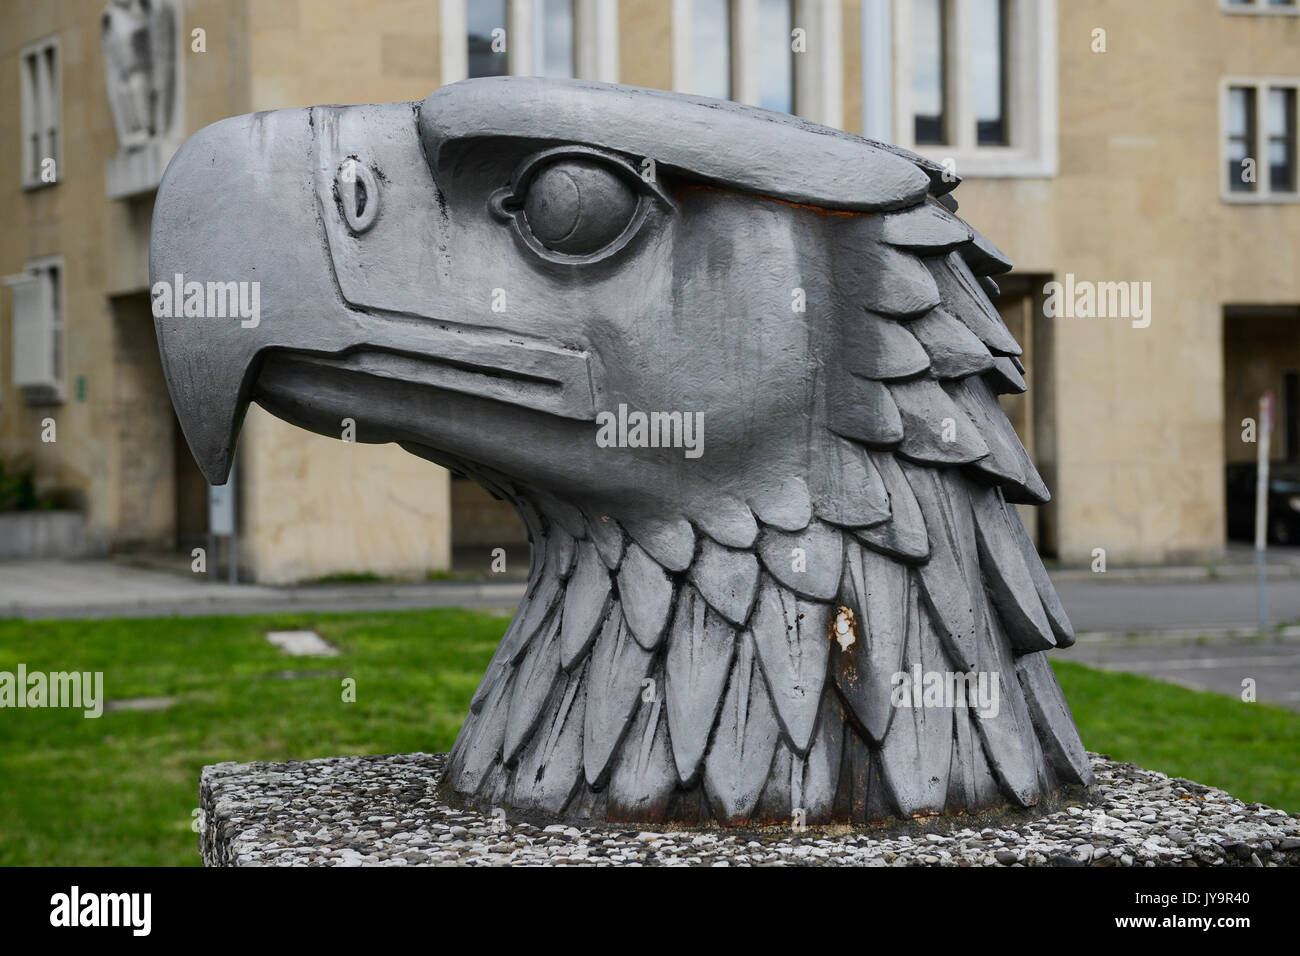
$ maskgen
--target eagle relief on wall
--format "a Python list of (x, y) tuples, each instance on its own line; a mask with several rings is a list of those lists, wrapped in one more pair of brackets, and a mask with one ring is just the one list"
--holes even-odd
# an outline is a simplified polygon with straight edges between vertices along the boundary
[(120, 198), (157, 187), (162, 170), (176, 147), (173, 138), (179, 128), (178, 117), (180, 93), (179, 70), (180, 22), (175, 0), (110, 0), (101, 15), (101, 51), (104, 61), (106, 90), (121, 152), (109, 161), (107, 184), (110, 198)]
[[(998, 394), (1025, 390), (1019, 347), (988, 298), (1009, 261), (956, 214), (955, 177), (917, 155), (795, 118), (719, 100), (581, 81), (502, 77), (457, 82), (416, 103), (283, 110), (222, 120), (184, 144), (159, 186), (150, 251), (154, 286), (260, 282), (261, 322), (167, 313), (155, 321), (170, 391), (193, 454), (211, 482), (224, 482), (247, 403), (329, 436), (351, 417), (359, 441), (390, 442), (472, 478), (517, 507), (534, 545), (528, 591), (487, 670), (449, 759), (444, 789), (461, 801), (587, 819), (725, 824), (871, 822), (929, 814), (1040, 806), (1092, 780), (1089, 762), (1045, 652), (1074, 642), (1071, 627), (1014, 505), (1048, 501), (1048, 492), (998, 403)], [(661, 441), (624, 441), (636, 411)], [(674, 428), (696, 428), (700, 454), (673, 447)]]

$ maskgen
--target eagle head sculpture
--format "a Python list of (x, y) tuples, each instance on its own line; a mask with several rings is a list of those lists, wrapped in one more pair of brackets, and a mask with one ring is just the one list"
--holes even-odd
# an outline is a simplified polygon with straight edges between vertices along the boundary
[[(297, 425), (337, 437), (348, 417), (359, 441), (392, 442), (476, 480), (517, 507), (534, 547), (528, 591), (488, 668), (448, 762), (443, 788), (463, 801), (590, 819), (727, 824), (862, 822), (1035, 805), (1092, 780), (1089, 762), (1044, 651), (1073, 642), (1071, 627), (1012, 503), (1045, 502), (1049, 495), (998, 403), (997, 394), (1025, 389), (1017, 345), (987, 296), (1009, 261), (955, 214), (954, 178), (920, 156), (781, 114), (703, 98), (589, 82), (497, 77), (455, 83), (416, 103), (282, 110), (227, 119), (196, 133), (173, 159), (157, 194), (150, 251), (157, 334), (171, 395), (194, 456), (213, 484), (225, 481), (241, 419), (250, 400)], [(242, 286), (256, 282), (257, 315), (219, 307)]]

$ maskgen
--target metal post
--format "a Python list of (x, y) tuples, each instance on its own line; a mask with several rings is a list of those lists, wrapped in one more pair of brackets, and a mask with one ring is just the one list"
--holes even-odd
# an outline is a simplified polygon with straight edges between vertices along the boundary
[(1261, 397), (1257, 441), (1257, 475), (1256, 496), (1255, 551), (1257, 578), (1257, 629), (1263, 634), (1268, 625), (1266, 560), (1268, 503), (1269, 493), (1269, 467), (1272, 421), (1272, 392), (1267, 392)]

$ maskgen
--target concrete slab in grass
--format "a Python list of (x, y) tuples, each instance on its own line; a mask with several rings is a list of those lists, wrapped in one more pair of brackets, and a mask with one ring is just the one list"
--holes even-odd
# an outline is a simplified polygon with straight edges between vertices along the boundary
[(316, 632), (309, 630), (295, 630), (293, 631), (269, 631), (266, 636), (271, 643), (286, 653), (293, 656), (338, 656), (339, 650), (328, 643)]

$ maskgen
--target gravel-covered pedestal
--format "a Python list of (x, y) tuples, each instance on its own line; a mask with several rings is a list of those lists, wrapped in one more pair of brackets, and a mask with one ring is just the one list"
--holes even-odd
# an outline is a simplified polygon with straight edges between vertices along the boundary
[(225, 763), (204, 767), (201, 778), (201, 854), (208, 866), (295, 865), (576, 865), (683, 866), (781, 865), (960, 866), (1007, 865), (1181, 866), (1300, 865), (1300, 815), (1241, 801), (1219, 790), (1090, 754), (1097, 781), (1082, 801), (1041, 816), (933, 817), (874, 829), (812, 828), (797, 833), (788, 828), (642, 831), (513, 818), (508, 810), (486, 814), (447, 805), (438, 796), (445, 755), (407, 754), (268, 763)]

